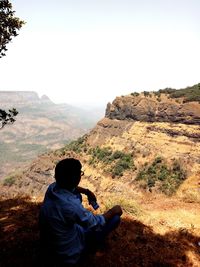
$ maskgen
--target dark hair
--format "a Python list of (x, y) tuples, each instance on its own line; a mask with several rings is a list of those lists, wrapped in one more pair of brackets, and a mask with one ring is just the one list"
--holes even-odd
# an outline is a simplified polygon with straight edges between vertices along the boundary
[(81, 170), (82, 166), (79, 160), (72, 158), (67, 158), (58, 162), (55, 168), (55, 179), (58, 185), (63, 188), (70, 189), (71, 189), (77, 186), (80, 180), (81, 174)]

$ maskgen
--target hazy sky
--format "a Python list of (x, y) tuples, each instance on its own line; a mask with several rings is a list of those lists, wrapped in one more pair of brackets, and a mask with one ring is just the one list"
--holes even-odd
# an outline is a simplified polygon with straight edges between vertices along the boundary
[(200, 0), (53, 0), (12, 0), (13, 6), (17, 16), (26, 21), (26, 25), (19, 31), (19, 36), (13, 39), (12, 43), (8, 45), (7, 55), (0, 59), (0, 90), (32, 90), (37, 91), (39, 95), (46, 94), (56, 103), (85, 104), (101, 105), (113, 100), (117, 96), (124, 95), (135, 91), (152, 90), (168, 87), (180, 88), (200, 82)]

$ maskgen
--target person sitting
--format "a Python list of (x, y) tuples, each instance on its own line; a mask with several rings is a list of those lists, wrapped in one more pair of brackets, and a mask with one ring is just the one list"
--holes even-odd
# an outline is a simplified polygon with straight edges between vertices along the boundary
[(39, 220), (41, 244), (44, 261), (49, 267), (51, 263), (55, 262), (60, 266), (66, 265), (66, 266), (78, 264), (92, 249), (94, 251), (103, 244), (107, 235), (119, 225), (122, 212), (121, 206), (117, 205), (113, 207), (104, 213), (99, 215), (95, 215), (90, 211), (84, 208), (82, 204), (82, 198), (81, 194), (85, 194), (87, 196), (89, 203), (96, 202), (96, 195), (88, 189), (83, 188), (78, 185), (84, 172), (81, 170), (82, 166), (79, 160), (72, 158), (66, 158), (66, 159), (59, 161), (55, 168), (55, 178), (56, 182), (52, 183), (48, 188), (45, 195), (43, 203), (41, 207)]

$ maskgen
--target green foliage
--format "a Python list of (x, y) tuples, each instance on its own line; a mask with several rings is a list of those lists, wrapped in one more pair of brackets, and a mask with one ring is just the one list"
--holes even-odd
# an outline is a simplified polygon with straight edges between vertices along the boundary
[(121, 156), (114, 166), (112, 172), (113, 177), (118, 176), (123, 176), (123, 172), (128, 169), (132, 169), (130, 168), (134, 167), (134, 162), (133, 164), (132, 156), (129, 154), (125, 154), (125, 153), (121, 155)]
[(90, 151), (92, 155), (93, 161), (94, 163), (95, 161), (95, 159), (99, 161), (101, 161), (107, 163), (112, 161), (112, 153), (113, 153), (110, 147), (101, 148), (97, 146), (97, 147), (94, 148)]
[(182, 168), (181, 168), (180, 164), (176, 159), (173, 163), (171, 167), (166, 166), (166, 165), (164, 161), (161, 157), (157, 157), (152, 163), (151, 165), (147, 166), (144, 167), (138, 174), (136, 178), (137, 181), (141, 181), (144, 183), (145, 181), (146, 187), (147, 187), (151, 190), (153, 187), (157, 186), (161, 192), (162, 192), (168, 195), (172, 195), (175, 192), (186, 177), (186, 175)]
[(131, 94), (131, 95), (136, 97), (140, 95), (138, 94), (140, 93), (134, 92), (132, 93)]
[(161, 94), (162, 93), (167, 94), (172, 98), (178, 98), (182, 97), (185, 99), (182, 101), (187, 102), (196, 101), (200, 102), (200, 83), (197, 84), (193, 86), (177, 90), (175, 89), (169, 88), (161, 89), (157, 92), (154, 92), (155, 95)]
[(124, 171), (132, 168), (133, 170), (134, 165), (133, 160), (131, 154), (127, 154), (121, 151), (111, 151), (113, 150), (109, 147), (101, 148), (97, 146), (97, 147), (94, 148), (89, 150), (92, 156), (88, 163), (91, 165), (93, 165), (99, 162), (99, 161), (107, 165), (111, 165), (110, 171), (111, 171), (113, 179), (116, 176), (123, 176), (123, 173)]
[(84, 152), (82, 151), (86, 152), (87, 150), (86, 144), (85, 141), (85, 136), (78, 138), (77, 140), (73, 141), (68, 144), (62, 149), (60, 150), (64, 151), (68, 151), (71, 150), (77, 153)]
[(160, 89), (159, 91), (152, 92), (155, 94), (153, 95), (155, 95), (159, 98), (161, 95)]
[(13, 176), (9, 176), (5, 178), (3, 182), (3, 185), (6, 186), (12, 186), (15, 182), (16, 178)]
[(170, 94), (176, 91), (176, 89), (168, 88), (168, 87), (164, 89), (161, 89), (158, 91), (159, 93)]
[(100, 162), (104, 164), (108, 171), (109, 168), (112, 174), (112, 177), (118, 176), (122, 176), (124, 171), (130, 169), (134, 169), (134, 163), (131, 154), (125, 153), (121, 151), (115, 150), (117, 151), (112, 151), (111, 147), (106, 147), (100, 148), (98, 145), (97, 147), (88, 149), (87, 145), (85, 141), (85, 137), (84, 136), (74, 141), (73, 141), (65, 146), (64, 148), (57, 150), (56, 154), (57, 153), (60, 153), (61, 155), (65, 155), (66, 151), (73, 151), (77, 153), (81, 153), (82, 152), (86, 153), (91, 156), (88, 162), (88, 164), (93, 166), (94, 167)]
[(14, 107), (13, 109), (9, 109), (9, 110), (7, 113), (5, 110), (1, 110), (0, 108), (0, 129), (1, 129), (6, 125), (13, 124), (15, 121), (15, 117), (17, 116), (18, 112)]
[(115, 159), (113, 160), (121, 158), (124, 154), (122, 151), (117, 151), (119, 150), (115, 151), (114, 151), (112, 155), (112, 159)]
[(150, 94), (148, 91), (144, 91), (143, 93), (145, 97), (149, 96)]
[(5, 52), (7, 51), (6, 45), (12, 40), (12, 37), (14, 37), (18, 35), (17, 32), (22, 26), (24, 23), (24, 21), (22, 21), (17, 17), (15, 17), (15, 11), (12, 10), (12, 4), (7, 0), (1, 0), (0, 3), (0, 58), (4, 56), (5, 56)]

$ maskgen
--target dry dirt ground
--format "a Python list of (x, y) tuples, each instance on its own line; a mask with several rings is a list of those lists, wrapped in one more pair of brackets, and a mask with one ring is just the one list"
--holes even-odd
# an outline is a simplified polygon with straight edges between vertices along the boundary
[[(168, 199), (165, 197), (146, 195), (137, 204), (133, 210), (126, 202), (120, 202), (124, 210), (121, 223), (117, 230), (110, 235), (107, 241), (105, 248), (94, 255), (89, 256), (80, 266), (110, 267), (161, 266), (169, 267), (182, 266), (200, 266), (200, 217), (199, 213), (200, 205), (192, 203), (185, 203), (179, 200), (173, 199)], [(0, 206), (1, 238), (0, 246), (1, 248), (1, 267), (26, 266), (39, 266), (38, 259), (39, 238), (38, 225), (38, 214), (41, 203), (29, 198), (16, 198), (14, 199), (1, 200)], [(103, 210), (105, 207), (102, 199), (101, 205)]]

